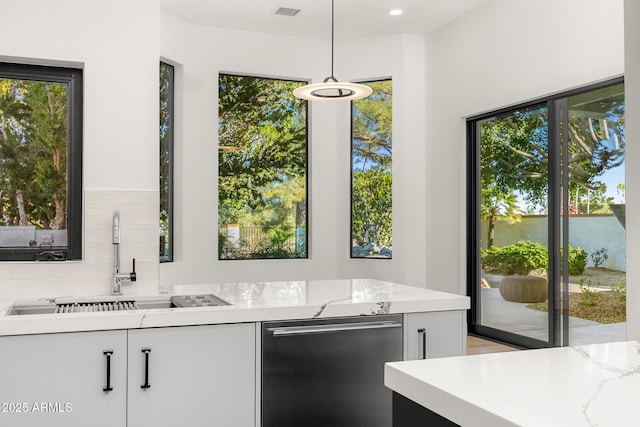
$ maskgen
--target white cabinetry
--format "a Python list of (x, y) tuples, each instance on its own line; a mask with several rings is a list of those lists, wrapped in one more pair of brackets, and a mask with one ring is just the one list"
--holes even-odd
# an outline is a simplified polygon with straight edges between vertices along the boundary
[(255, 381), (256, 375), (255, 324), (234, 324), (230, 325), (201, 326), (129, 330), (129, 369), (128, 376), (129, 392), (128, 427), (167, 426), (222, 426), (251, 427), (255, 425)]
[[(127, 331), (101, 331), (97, 332), (66, 333), (39, 335), (0, 337), (0, 426), (13, 427), (56, 427), (61, 426), (126, 427), (126, 395)], [(107, 371), (108, 367), (110, 375), (107, 391)]]
[(219, 426), (254, 427), (256, 422), (256, 354), (255, 323), (201, 326), (16, 336), (0, 337), (0, 427), (137, 427), (160, 426)]
[(404, 359), (408, 360), (454, 356), (460, 356), (465, 354), (466, 348), (466, 310), (457, 310), (455, 311), (447, 311), (405, 314), (404, 323)]

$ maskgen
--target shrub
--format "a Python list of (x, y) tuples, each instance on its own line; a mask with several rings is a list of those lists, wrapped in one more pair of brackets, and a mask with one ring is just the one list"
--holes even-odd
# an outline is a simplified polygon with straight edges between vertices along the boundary
[(528, 241), (518, 241), (517, 243), (502, 247), (492, 247), (482, 251), (482, 267), (486, 272), (504, 275), (514, 275), (512, 274), (526, 275), (533, 270), (540, 268), (547, 268), (548, 251), (546, 247), (540, 243)]
[(569, 260), (568, 262), (569, 272), (570, 275), (578, 275), (583, 273), (585, 269), (586, 265), (587, 254), (585, 250), (579, 247), (575, 248), (569, 246), (569, 252), (568, 250)]
[(591, 253), (591, 255), (590, 255), (594, 268), (597, 268), (601, 266), (608, 258), (608, 253), (607, 249), (603, 247)]
[[(492, 247), (482, 251), (481, 257), (482, 267), (486, 272), (491, 273), (505, 275), (511, 275), (515, 274), (524, 275), (528, 274), (533, 270), (541, 268), (548, 269), (548, 252), (547, 247), (537, 242), (525, 241), (518, 241), (517, 243), (502, 247)], [(574, 248), (569, 245), (569, 275), (577, 275), (583, 273), (586, 265), (587, 253), (580, 247)]]

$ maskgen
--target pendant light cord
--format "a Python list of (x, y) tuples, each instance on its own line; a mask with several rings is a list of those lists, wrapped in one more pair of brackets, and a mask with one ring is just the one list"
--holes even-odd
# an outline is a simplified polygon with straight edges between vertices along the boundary
[(372, 93), (372, 88), (355, 83), (341, 83), (334, 77), (335, 25), (335, 0), (331, 0), (331, 76), (324, 79), (322, 83), (310, 84), (296, 88), (293, 93), (297, 98), (312, 101), (331, 101), (354, 100), (364, 98)]
[(331, 21), (331, 78), (335, 81), (336, 81), (334, 75), (334, 18), (335, 14), (334, 11), (335, 5), (335, 0), (332, 0)]

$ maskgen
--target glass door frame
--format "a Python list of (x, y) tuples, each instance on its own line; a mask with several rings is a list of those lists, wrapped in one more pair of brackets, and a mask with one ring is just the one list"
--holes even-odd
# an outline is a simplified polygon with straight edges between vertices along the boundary
[[(467, 175), (466, 180), (467, 220), (466, 229), (467, 245), (467, 295), (471, 298), (467, 321), (469, 334), (476, 335), (524, 348), (537, 348), (563, 346), (569, 345), (568, 267), (569, 235), (569, 176), (568, 163), (561, 160), (568, 156), (568, 126), (560, 125), (568, 122), (568, 97), (623, 83), (623, 76), (613, 79), (524, 103), (468, 118), (466, 126), (467, 138)], [(548, 283), (549, 288), (548, 309), (548, 340), (546, 341), (491, 327), (481, 324), (481, 263), (480, 259), (481, 239), (480, 188), (480, 155), (479, 126), (483, 121), (507, 116), (521, 110), (530, 109), (537, 106), (546, 106), (548, 113), (548, 141), (549, 153), (548, 176), (548, 249), (549, 254)], [(562, 268), (561, 261), (566, 265)]]

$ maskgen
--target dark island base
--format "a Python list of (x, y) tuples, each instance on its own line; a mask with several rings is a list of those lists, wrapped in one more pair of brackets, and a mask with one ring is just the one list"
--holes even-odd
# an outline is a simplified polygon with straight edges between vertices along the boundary
[(393, 427), (461, 427), (458, 425), (436, 413), (431, 411), (407, 398), (393, 391)]

